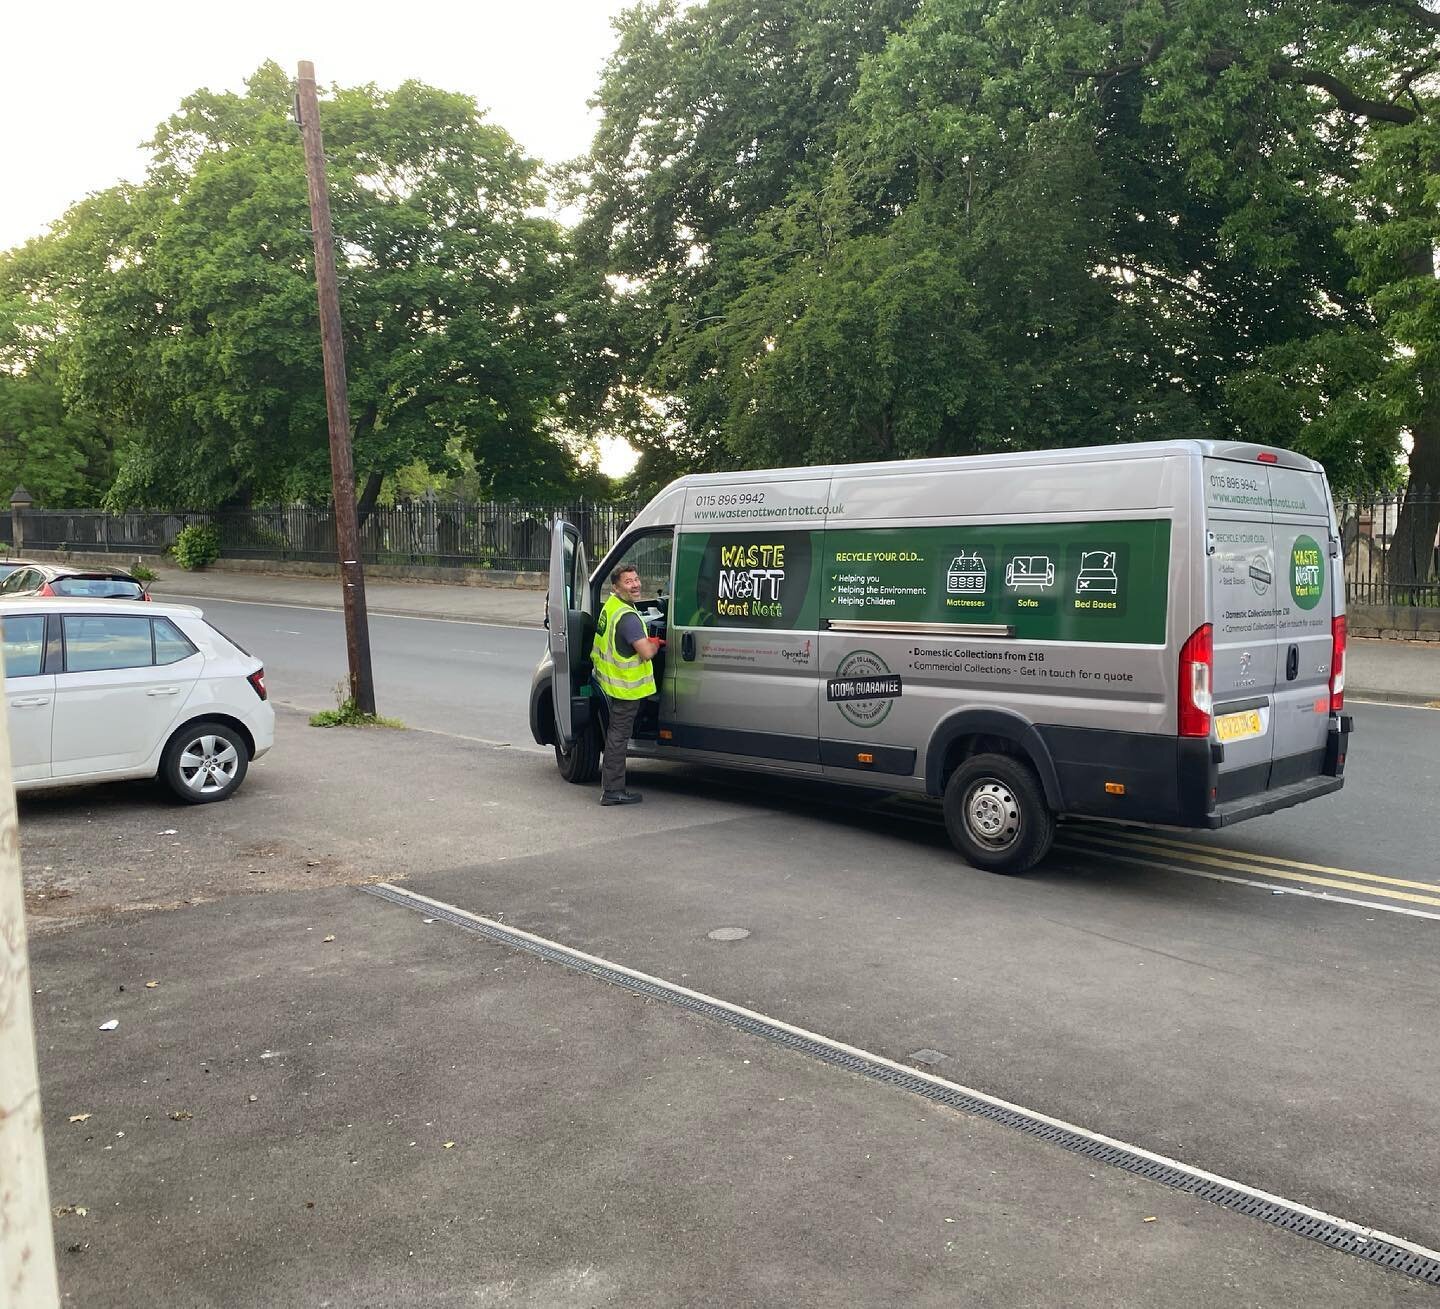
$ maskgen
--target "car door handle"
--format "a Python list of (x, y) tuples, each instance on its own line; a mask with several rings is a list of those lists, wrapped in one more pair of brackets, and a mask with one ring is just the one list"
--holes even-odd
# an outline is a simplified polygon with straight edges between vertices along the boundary
[(146, 695), (152, 697), (158, 697), (174, 695), (179, 693), (180, 687), (176, 686), (170, 686), (166, 687), (151, 688), (147, 690)]
[(681, 646), (681, 651), (683, 659), (690, 661), (695, 658), (696, 651), (695, 638), (693, 633), (687, 632), (682, 635)]
[(13, 707), (29, 707), (42, 706), (50, 703), (51, 697), (45, 696), (28, 696), (11, 699), (9, 704)]

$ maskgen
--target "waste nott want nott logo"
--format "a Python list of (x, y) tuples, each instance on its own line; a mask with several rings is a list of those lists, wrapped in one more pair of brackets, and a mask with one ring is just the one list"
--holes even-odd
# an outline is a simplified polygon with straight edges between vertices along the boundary
[(782, 614), (781, 589), (785, 576), (785, 545), (761, 543), (723, 545), (720, 550), (720, 570), (717, 586), (717, 613), (727, 617), (781, 618)]
[(1291, 582), (1292, 596), (1296, 605), (1303, 610), (1309, 610), (1317, 605), (1323, 595), (1324, 575), (1321, 550), (1317, 542), (1306, 535), (1300, 535), (1294, 541), (1291, 554)]
[(856, 727), (873, 727), (884, 721), (891, 709), (893, 700), (902, 694), (901, 678), (891, 672), (881, 657), (869, 650), (856, 650), (845, 656), (837, 668), (835, 677), (827, 681), (827, 700), (836, 704), (841, 716)]

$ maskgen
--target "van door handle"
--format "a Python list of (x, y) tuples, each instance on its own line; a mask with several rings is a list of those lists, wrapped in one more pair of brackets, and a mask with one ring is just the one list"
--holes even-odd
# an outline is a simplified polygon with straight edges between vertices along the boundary
[(1286, 670), (1287, 681), (1292, 681), (1297, 678), (1299, 670), (1299, 654), (1298, 645), (1293, 644), (1288, 647)]
[(687, 632), (682, 635), (681, 646), (682, 658), (687, 661), (693, 661), (696, 654), (696, 647), (694, 633)]
[(149, 688), (146, 693), (149, 697), (160, 697), (178, 694), (180, 688), (176, 686)]
[(15, 707), (29, 707), (42, 706), (50, 703), (50, 696), (32, 696), (18, 697), (10, 700), (10, 706)]

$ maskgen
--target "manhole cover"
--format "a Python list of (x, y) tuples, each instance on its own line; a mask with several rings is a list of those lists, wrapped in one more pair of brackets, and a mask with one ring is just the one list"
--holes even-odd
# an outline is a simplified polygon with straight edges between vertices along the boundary
[(747, 938), (750, 934), (750, 930), (740, 927), (720, 927), (708, 933), (708, 938), (717, 941), (735, 941)]

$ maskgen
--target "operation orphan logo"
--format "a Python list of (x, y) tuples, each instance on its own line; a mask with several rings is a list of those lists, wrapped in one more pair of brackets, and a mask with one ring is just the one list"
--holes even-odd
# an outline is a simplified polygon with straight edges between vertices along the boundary
[(723, 617), (777, 619), (783, 616), (781, 589), (785, 579), (786, 544), (777, 542), (724, 544), (720, 545), (720, 566), (716, 589), (716, 612)]

